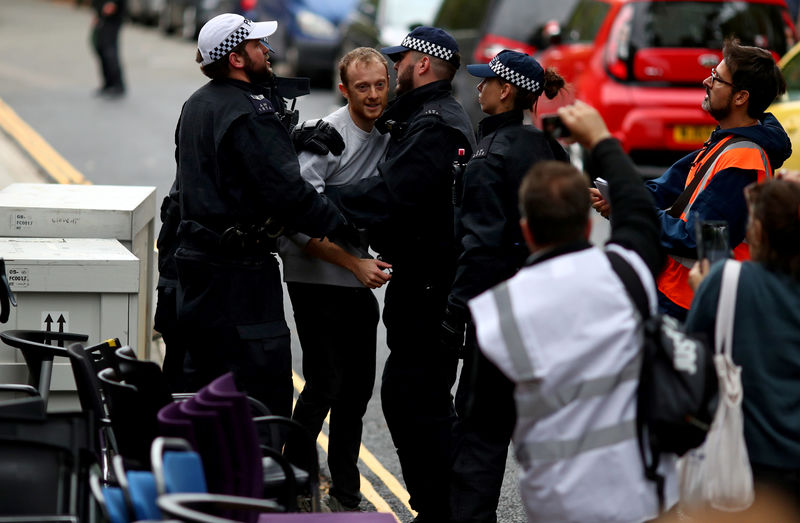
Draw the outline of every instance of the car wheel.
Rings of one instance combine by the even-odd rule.
[[[190,5],[185,7],[184,7],[182,15],[181,36],[186,39],[194,40],[197,32],[197,10],[196,6]]]

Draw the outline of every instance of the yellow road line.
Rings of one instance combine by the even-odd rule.
[[[12,137],[41,168],[58,183],[65,184],[83,184],[87,185],[91,183],[56,151],[35,131],[10,108],[4,101],[0,98],[0,127]]]
[[[395,520],[399,523],[399,519],[390,506],[378,493],[370,482],[362,475],[360,474],[361,492],[368,501],[373,504],[377,511],[390,513],[394,516]],[[320,446],[327,455],[328,449],[329,438],[322,432],[320,432],[317,441]]]
[[[388,471],[363,444],[361,444],[359,457],[364,463],[387,487],[397,499],[399,499],[411,514],[416,517],[417,513],[411,508],[409,502],[410,496],[407,491],[400,483],[395,476]],[[293,383],[295,388],[298,392],[302,391],[305,384],[304,380],[293,370]],[[324,438],[325,444],[324,448],[327,454],[327,436],[320,432],[320,438]],[[329,424],[329,415],[324,421]],[[362,476],[362,485],[367,481]],[[366,498],[366,493],[363,487],[362,492]],[[321,446],[323,446],[321,440],[317,439]],[[392,511],[396,519],[397,515]],[[367,482],[371,487],[373,486]]]

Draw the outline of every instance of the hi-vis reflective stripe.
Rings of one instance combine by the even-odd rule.
[[[525,381],[533,380],[535,377],[532,365],[529,359],[517,324],[514,315],[508,285],[504,282],[493,289],[492,293],[497,309],[500,322],[500,331],[507,349],[515,368],[520,375],[520,380]]]
[[[681,220],[686,221],[690,210],[697,197],[706,186],[714,175],[716,163],[726,154],[737,149],[750,149],[755,150],[759,153],[763,167],[763,171],[767,179],[771,178],[772,174],[770,163],[763,149],[758,145],[750,141],[743,141],[735,143],[731,145],[725,145],[733,136],[733,135],[717,146],[722,147],[722,152],[715,158],[713,163],[706,171],[701,181],[695,190],[688,204],[681,215]],[[694,169],[699,169],[703,164],[699,164]],[[764,181],[760,175],[757,181]]]
[[[635,420],[629,420],[612,426],[584,433],[578,438],[570,440],[535,442],[523,442],[516,447],[517,458],[523,463],[529,463],[534,460],[549,461],[555,461],[569,459],[591,450],[616,444],[634,438],[636,433],[636,427]]]
[[[540,419],[556,412],[576,400],[580,400],[609,394],[622,383],[633,380],[638,379],[641,366],[641,356],[637,355],[616,375],[602,377],[563,386],[552,392],[543,394],[540,390],[529,396],[519,397],[517,407],[520,415],[533,419]]]

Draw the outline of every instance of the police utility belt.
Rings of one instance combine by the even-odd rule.
[[[204,250],[251,253],[277,252],[277,238],[283,234],[285,230],[283,225],[279,224],[275,219],[270,218],[261,224],[235,224],[226,228],[220,228],[220,233],[193,221],[187,221],[182,224],[182,229],[189,244]]]

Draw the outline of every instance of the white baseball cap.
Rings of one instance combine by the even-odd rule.
[[[198,48],[202,57],[201,67],[210,64],[223,57],[244,40],[258,40],[273,34],[277,28],[277,21],[255,22],[237,14],[228,13],[217,16],[208,21],[199,32],[198,41]]]

